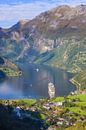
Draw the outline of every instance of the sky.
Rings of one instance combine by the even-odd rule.
[[[7,28],[8,28],[15,24],[20,20],[29,19],[31,19],[40,14],[40,13],[50,9],[57,6],[66,4],[71,5],[73,5],[86,4],[86,0],[0,0],[0,27]]]

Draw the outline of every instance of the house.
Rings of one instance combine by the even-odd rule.
[[[62,106],[64,102],[65,101],[62,101],[58,102],[50,102],[46,104],[44,104],[43,108],[47,109],[48,110],[53,107],[58,106]]]
[[[61,101],[59,102],[54,102],[54,105],[57,106],[62,106],[64,102],[65,101]]]
[[[42,107],[48,110],[50,109],[50,105],[48,104],[46,104]]]
[[[63,125],[63,121],[59,121],[58,123],[57,121],[57,125]]]

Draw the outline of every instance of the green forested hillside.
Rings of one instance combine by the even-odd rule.
[[[38,63],[42,63],[53,66],[54,67],[56,67],[67,70],[68,71],[74,73],[78,73],[76,77],[73,79],[78,83],[72,82],[77,85],[79,82],[80,86],[83,86],[81,87],[86,88],[86,70],[85,72],[86,68],[86,40],[85,38],[76,40],[76,39],[72,37],[70,38],[62,38],[62,45],[61,43],[58,47],[44,55],[45,56],[41,56],[34,62]]]

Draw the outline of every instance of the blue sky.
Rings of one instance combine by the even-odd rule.
[[[25,19],[30,19],[34,18],[34,17],[42,12],[43,12],[59,5],[67,4],[72,5],[86,4],[86,0],[0,0],[0,27],[2,27],[7,28],[11,26],[20,20]]]

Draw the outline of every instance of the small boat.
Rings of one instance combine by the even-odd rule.
[[[39,69],[37,67],[36,71],[39,72]]]

